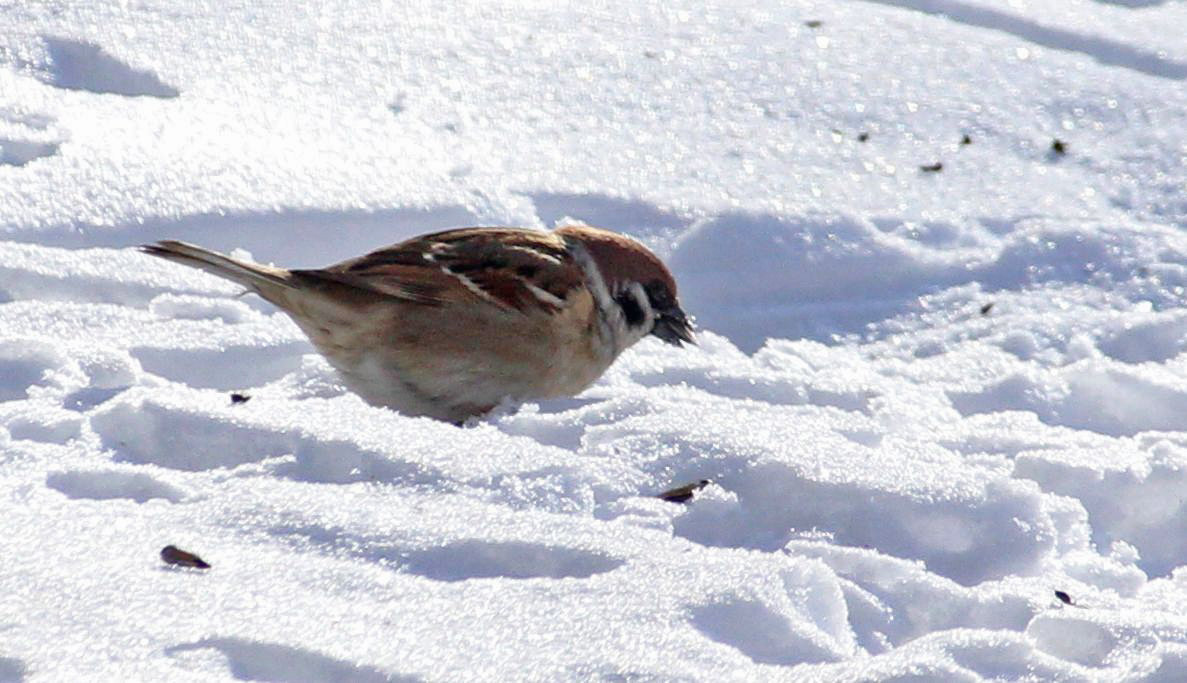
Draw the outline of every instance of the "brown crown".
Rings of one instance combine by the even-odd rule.
[[[577,241],[585,247],[599,267],[608,287],[614,289],[616,285],[632,281],[645,285],[655,280],[662,282],[669,290],[674,300],[677,293],[675,280],[663,262],[645,246],[634,239],[618,233],[590,226],[579,225],[560,228],[554,231],[564,239]]]

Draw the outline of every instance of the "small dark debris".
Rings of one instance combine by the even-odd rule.
[[[845,134],[840,129],[834,128],[830,128],[830,132],[838,136],[842,136]]]
[[[685,503],[692,499],[695,492],[710,484],[710,480],[704,479],[699,481],[665,491],[657,495],[657,497],[668,502],[681,503]]]
[[[860,142],[865,142],[869,140],[870,134],[867,132],[860,132],[856,139]]]
[[[816,29],[814,28],[819,28],[823,25],[823,21],[819,20],[808,20],[804,22],[805,27]]]
[[[961,136],[960,145],[968,145],[972,144],[972,140],[970,135],[966,134]]]
[[[980,314],[983,316],[987,315],[991,312],[995,305],[995,302],[988,302],[980,307]]]
[[[654,50],[645,50],[643,54],[646,58],[651,59],[657,59],[659,56],[659,52]]]
[[[942,171],[943,167],[942,162],[938,162],[928,165],[923,165],[919,167],[922,172],[933,173]]]
[[[246,403],[251,399],[250,395],[239,393],[230,394],[231,403],[235,405],[240,404]]]
[[[1070,605],[1074,605],[1073,601],[1069,594],[1063,591],[1058,590],[1054,591],[1055,597],[1065,604]]]
[[[398,115],[405,111],[406,107],[406,98],[404,94],[400,94],[392,101],[388,105],[388,109],[393,115]]]
[[[1063,155],[1067,153],[1067,143],[1059,139],[1054,139],[1051,145],[1051,152],[1057,155]]]
[[[173,545],[169,545],[160,550],[160,558],[167,564],[202,569],[207,569],[212,566],[196,555],[192,553],[182,550]]]

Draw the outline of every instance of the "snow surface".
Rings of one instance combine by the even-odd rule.
[[[767,3],[624,2],[578,9],[540,3],[359,4],[19,1],[0,6],[0,680],[1187,680],[1187,164],[1187,3],[1155,0],[869,0]],[[643,238],[670,262],[701,329],[699,347],[679,350],[646,340],[580,397],[506,410],[461,428],[369,407],[342,389],[290,320],[226,282],[136,253],[134,244],[174,237],[291,266],[320,266],[427,230],[482,223],[550,227],[573,218]],[[173,543],[214,565],[205,571],[164,566],[157,552]],[[657,499],[659,491],[711,479],[686,505]]]

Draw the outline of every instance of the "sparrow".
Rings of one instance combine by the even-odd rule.
[[[694,342],[691,323],[678,301],[676,281],[662,261],[642,244],[622,234],[585,225],[570,225],[548,232],[518,228],[463,228],[419,236],[322,269],[285,269],[242,260],[179,241],[164,241],[140,247],[143,252],[202,270],[240,284],[285,311],[336,370],[347,387],[368,402],[412,416],[425,416],[459,424],[473,416],[483,415],[504,401],[520,402],[575,395],[593,383],[623,351],[649,335],[676,346]]]

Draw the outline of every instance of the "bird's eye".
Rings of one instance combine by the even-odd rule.
[[[664,310],[676,304],[671,292],[667,286],[660,281],[656,280],[651,282],[646,285],[645,290],[651,305],[654,310]]]
[[[626,321],[629,326],[634,327],[641,325],[645,321],[646,317],[643,309],[633,291],[627,290],[618,295],[615,300],[622,310]]]

